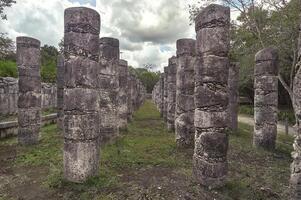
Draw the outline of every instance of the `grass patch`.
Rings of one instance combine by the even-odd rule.
[[[253,127],[245,124],[239,123],[239,130],[235,133],[230,133],[228,158],[229,164],[229,174],[227,184],[222,188],[211,191],[204,189],[195,183],[192,174],[192,159],[193,149],[183,150],[177,150],[175,143],[174,133],[168,132],[158,112],[152,102],[146,101],[144,105],[134,114],[132,122],[128,125],[127,131],[121,131],[120,136],[114,143],[102,147],[99,176],[91,178],[82,184],[78,184],[67,182],[63,179],[62,166],[62,156],[63,138],[57,129],[56,125],[50,125],[42,128],[41,140],[38,145],[30,147],[17,147],[17,156],[14,162],[15,167],[41,167],[47,169],[42,186],[58,195],[52,199],[94,199],[98,200],[125,199],[160,199],[174,199],[179,197],[178,191],[182,190],[184,194],[190,194],[193,199],[206,199],[205,197],[225,200],[229,199],[289,199],[288,181],[290,173],[289,166],[291,162],[290,153],[292,149],[293,137],[283,134],[278,134],[276,151],[270,152],[253,148],[252,143],[252,137]],[[16,139],[9,139],[0,142],[0,146],[7,144],[16,144]],[[141,186],[150,181],[159,185]],[[158,190],[158,186],[165,188],[171,187],[162,194],[163,189]],[[164,177],[167,173],[169,177]]]

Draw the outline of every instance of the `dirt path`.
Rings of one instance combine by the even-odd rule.
[[[254,121],[253,117],[245,115],[239,115],[238,117],[238,121],[242,123],[247,124],[251,126],[254,126]],[[278,122],[277,127],[277,131],[280,133],[285,133],[285,126],[282,122]],[[289,135],[294,135],[295,133],[295,131],[293,127],[291,126],[289,126]]]

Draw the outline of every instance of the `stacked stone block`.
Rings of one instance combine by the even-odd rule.
[[[231,63],[229,69],[228,85],[229,87],[229,122],[229,129],[230,127],[231,131],[236,132],[238,128],[238,116],[239,102],[238,104],[239,98],[239,91],[238,93],[239,85],[239,63]]]
[[[164,122],[167,122],[167,98],[168,97],[167,93],[168,95],[167,91],[168,85],[167,81],[168,73],[168,66],[166,67],[164,67],[164,83],[163,98],[163,118]]]
[[[119,133],[118,128],[118,121],[119,116],[118,107],[119,78],[118,76],[119,62],[119,43],[118,39],[105,37],[100,39],[99,45],[100,47],[100,53],[99,58],[100,72],[98,75],[98,79],[100,86],[99,94],[100,98],[100,111],[102,114],[100,118],[100,123],[101,143],[104,144],[112,140],[117,137]]]
[[[256,63],[254,71],[254,87],[255,91],[254,102],[254,120],[255,122],[253,140],[253,145],[256,147],[261,147],[265,149],[273,150],[275,148],[277,132],[277,121],[278,99],[278,53],[276,49],[272,48],[265,48],[257,53],[255,56],[255,61]]]
[[[99,105],[102,103],[99,97],[99,85],[104,83],[99,83],[98,77],[99,67],[98,61],[99,55],[100,16],[96,11],[88,8],[79,7],[65,9],[65,23],[64,46],[65,61],[64,62],[65,67],[64,82],[64,92],[63,96],[64,106],[63,105],[64,114],[64,176],[66,180],[73,182],[84,182],[88,178],[98,174],[99,165],[100,143],[99,123],[100,119]]]
[[[229,29],[230,31],[230,9],[221,5],[211,4],[202,10],[197,16],[195,21],[196,25],[196,31],[197,35],[196,46],[197,62],[195,66],[195,115],[194,119],[195,129],[195,148],[193,158],[193,172],[195,177],[199,183],[210,188],[220,187],[225,184],[227,172],[227,160],[228,138],[227,132],[228,122],[228,88],[227,84],[228,80],[229,61],[228,56],[230,44]]]
[[[41,87],[40,64],[41,55],[40,52],[40,41],[33,38],[27,37],[17,37],[16,41],[17,45],[17,60],[19,80],[18,83],[19,92],[18,103],[18,123],[19,127],[18,132],[18,140],[19,144],[24,145],[30,145],[38,143],[41,123]]]
[[[176,81],[177,63],[177,58],[173,56],[173,57],[169,59],[168,75],[167,80],[167,126],[168,130],[174,130],[175,128],[174,121],[175,123],[175,111],[176,93]]]
[[[64,83],[64,72],[65,74],[64,65],[64,59],[63,55],[59,55],[57,61],[57,125],[60,130],[63,130],[63,118],[64,114],[63,109],[63,105]]]
[[[127,127],[127,117],[128,113],[127,100],[128,82],[127,76],[128,74],[128,65],[127,61],[123,60],[120,60],[119,64],[119,68],[118,72],[119,76],[119,89],[118,98],[119,104],[118,102],[119,110],[118,108],[119,116],[119,128],[124,129],[128,128]]]
[[[176,85],[176,97],[175,120],[175,131],[176,143],[179,148],[194,147],[194,136],[195,132],[194,125],[194,80],[195,46],[195,40],[191,39],[181,39],[177,41],[177,62]]]

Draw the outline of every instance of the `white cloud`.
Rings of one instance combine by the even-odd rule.
[[[175,43],[177,39],[189,37],[195,38],[194,26],[189,26],[188,11],[187,5],[180,0],[158,0],[154,1],[144,0],[97,0],[96,9],[101,14],[101,30],[100,37],[114,37],[120,40],[122,54],[122,58],[128,60],[130,65],[136,67],[140,67],[144,64],[154,64],[160,67],[160,71],[167,64],[168,58],[175,54]],[[5,21],[0,21],[0,32],[7,32],[12,39],[18,36],[25,35],[37,38],[44,44],[57,46],[60,40],[63,36],[64,8],[75,6],[80,6],[80,4],[65,0],[20,0],[11,8],[5,9],[9,20]],[[83,6],[91,7],[90,3]]]

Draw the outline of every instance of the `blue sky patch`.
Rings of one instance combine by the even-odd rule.
[[[96,0],[68,0],[72,2],[77,2],[81,4],[87,4],[88,3],[95,7],[96,7]]]

